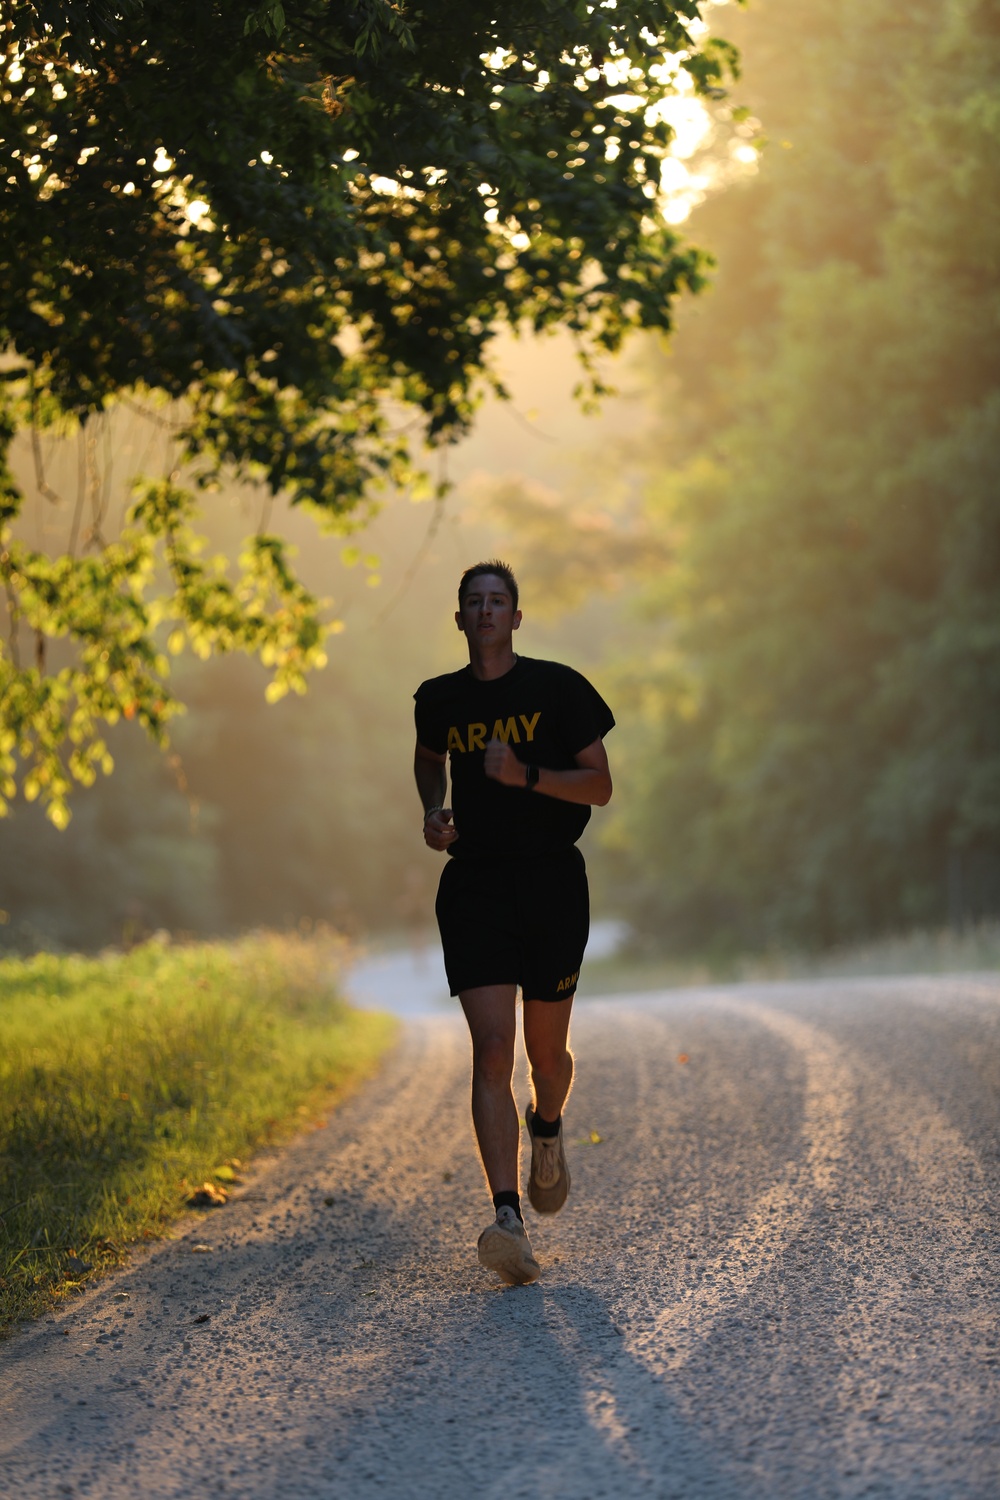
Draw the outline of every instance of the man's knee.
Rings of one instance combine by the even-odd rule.
[[[554,1079],[561,1078],[567,1069],[572,1070],[572,1057],[565,1043],[545,1042],[535,1042],[528,1050],[529,1063],[534,1076],[546,1079]]]
[[[498,1034],[485,1036],[474,1043],[473,1054],[473,1066],[476,1076],[484,1082],[501,1084],[510,1082],[513,1070],[514,1052],[513,1041],[505,1035]]]

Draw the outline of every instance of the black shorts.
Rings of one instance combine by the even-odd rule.
[[[516,858],[484,861],[449,859],[440,879],[436,910],[451,995],[498,983],[520,985],[525,1000],[559,1001],[574,995],[589,933],[589,894],[584,858],[575,846],[564,853],[520,861]]]

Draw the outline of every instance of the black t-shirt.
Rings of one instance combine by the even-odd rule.
[[[494,737],[503,739],[523,762],[554,770],[573,768],[576,755],[615,726],[610,707],[582,675],[563,664],[520,657],[503,677],[487,681],[475,678],[470,667],[425,681],[415,693],[417,739],[426,749],[450,756],[454,823],[460,837],[447,850],[457,858],[482,858],[507,853],[518,856],[559,852],[570,848],[579,839],[592,813],[588,806],[561,801],[538,792],[504,785],[484,775],[484,746]]]

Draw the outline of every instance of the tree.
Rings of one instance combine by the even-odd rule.
[[[656,635],[630,676],[643,728],[630,745],[635,796],[618,829],[624,883],[643,908],[647,926],[672,942],[824,945],[891,928],[1000,910],[1000,518],[995,481],[1000,468],[1000,214],[999,7],[991,0],[795,4],[774,0],[735,31],[746,61],[747,88],[771,140],[758,179],[708,205],[695,227],[721,261],[717,288],[684,318],[656,384],[663,391],[648,496],[649,521],[673,560],[644,602]]]
[[[704,261],[658,220],[654,198],[671,131],[657,110],[681,66],[702,92],[718,92],[736,59],[724,42],[692,40],[698,0],[591,5],[567,0],[513,0],[490,15],[456,0],[421,9],[383,0],[306,0],[250,5],[228,0],[39,0],[6,11],[0,164],[6,182],[0,262],[3,453],[20,430],[30,434],[41,493],[50,493],[39,435],[57,428],[81,431],[81,484],[61,554],[29,547],[15,525],[23,497],[8,460],[0,474],[0,573],[6,590],[10,641],[0,649],[0,797],[12,795],[20,761],[27,796],[42,795],[54,820],[65,823],[68,786],[111,768],[100,725],[132,716],[159,740],[176,705],[157,627],[172,626],[172,646],[256,652],[273,670],[272,695],[304,687],[304,673],[324,661],[319,603],[297,582],[281,539],[263,529],[249,541],[239,577],[201,557],[192,525],[200,498],[224,477],[250,478],[347,526],[362,522],[376,486],[413,482],[416,446],[446,442],[466,427],[489,374],[489,343],[502,325],[574,329],[590,388],[600,388],[593,360],[635,328],[667,328],[678,291],[700,286]],[[138,477],[121,535],[107,536],[99,475],[84,453],[87,427],[120,402],[138,403],[164,424],[172,444],[165,475]],[[53,637],[73,648],[50,661]],[[27,660],[22,625],[35,644]]]

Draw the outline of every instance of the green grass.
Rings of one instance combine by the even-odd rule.
[[[337,973],[346,951],[340,939],[261,936],[238,943],[174,947],[157,943],[95,959],[48,955],[0,961],[0,1332],[19,1319],[36,1314],[92,1276],[126,1259],[130,1244],[166,1235],[193,1190],[207,1180],[230,1181],[253,1150],[282,1141],[316,1120],[374,1068],[396,1030],[391,1018],[352,1011],[337,994]]]
[[[883,937],[814,954],[778,951],[727,957],[673,957],[658,954],[638,955],[624,953],[584,964],[580,995],[602,995],[707,984],[826,977],[838,978],[963,972],[1000,969],[1000,921],[983,921],[961,929],[921,930]]]

